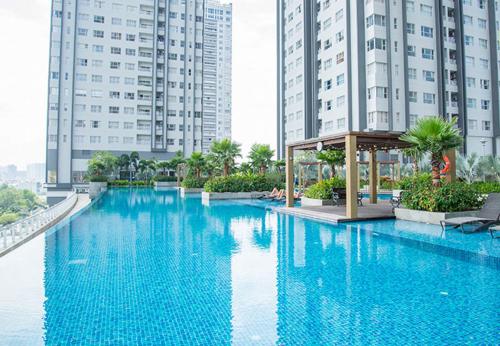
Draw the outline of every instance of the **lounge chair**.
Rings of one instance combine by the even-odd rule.
[[[490,227],[489,230],[490,234],[492,238],[498,238],[494,235],[496,231],[500,232],[500,226],[492,226],[494,227]]]
[[[346,200],[347,198],[346,189],[342,188],[332,188],[332,201],[334,206],[339,206],[341,200]],[[357,194],[357,202],[359,206],[363,206],[363,201],[362,203],[363,198],[363,194],[359,192]]]
[[[259,199],[272,199],[277,198],[280,192],[275,187],[272,192],[270,194],[264,195],[259,197]]]
[[[402,196],[403,190],[393,190],[393,193],[390,201],[392,208],[393,213],[395,209],[400,207],[402,199]]]
[[[469,233],[475,232],[490,228],[491,226],[500,225],[500,193],[491,193],[488,197],[484,205],[480,211],[478,217],[460,217],[443,220],[440,221],[443,233],[445,231],[447,226],[451,226],[455,229],[460,228],[463,233],[465,233],[464,226],[471,224],[481,224],[473,230],[468,232]],[[491,232],[491,233],[493,237],[493,232]]]

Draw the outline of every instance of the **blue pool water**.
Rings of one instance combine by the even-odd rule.
[[[334,226],[278,214],[265,209],[236,203],[220,202],[204,206],[199,198],[179,199],[176,192],[156,192],[146,189],[117,189],[111,191],[70,223],[49,232],[0,259],[0,345],[127,345],[131,344],[150,345],[369,345],[440,345],[463,344],[494,345],[500,342],[500,273],[497,269],[410,247],[377,236],[362,229],[362,224]],[[394,223],[381,222],[378,227],[394,227]]]

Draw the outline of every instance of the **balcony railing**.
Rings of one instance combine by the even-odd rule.
[[[42,210],[32,215],[11,224],[9,224],[0,228],[0,255],[9,249],[14,247],[21,242],[32,237],[38,233],[51,227],[61,220],[75,205],[78,199],[76,192],[73,192],[65,199],[59,203],[47,209]]]

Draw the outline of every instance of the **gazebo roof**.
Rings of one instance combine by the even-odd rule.
[[[318,143],[323,143],[323,149],[345,149],[346,136],[355,136],[358,150],[367,151],[372,149],[379,150],[401,149],[410,147],[409,143],[405,142],[400,139],[402,132],[357,132],[351,131],[332,135],[315,138],[288,144],[288,146],[296,150],[316,150]]]

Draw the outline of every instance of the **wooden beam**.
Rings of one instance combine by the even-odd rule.
[[[357,181],[358,177],[357,152],[356,135],[348,135],[345,137],[346,149],[346,216],[349,218],[357,218],[358,211],[357,196],[358,191],[357,186],[358,185]]]
[[[294,207],[294,164],[293,151],[293,147],[287,145],[286,150],[286,206],[291,208]]]
[[[377,203],[377,185],[378,177],[377,172],[376,151],[372,149],[372,150],[369,151],[369,187],[370,199],[370,203],[375,204]]]
[[[447,156],[450,162],[450,166],[448,171],[446,174],[446,181],[449,182],[454,182],[456,179],[456,153],[455,149],[453,149],[448,152],[446,156]]]

